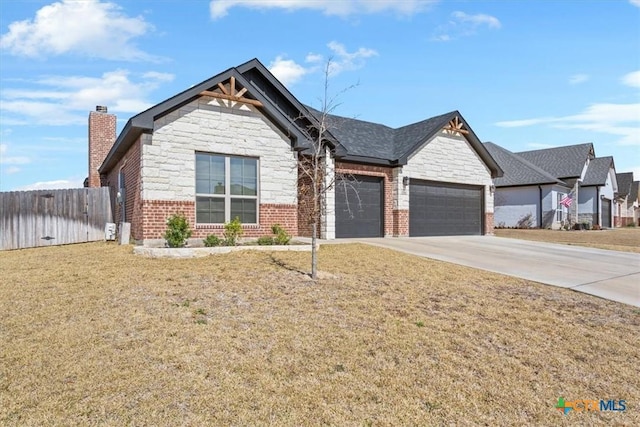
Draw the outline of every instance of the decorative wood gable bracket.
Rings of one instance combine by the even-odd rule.
[[[240,91],[236,91],[236,80],[234,76],[231,76],[227,86],[222,83],[218,83],[216,91],[211,90],[203,91],[199,94],[202,96],[207,96],[230,101],[252,105],[258,107],[263,107],[263,104],[259,101],[254,99],[246,98],[244,96],[248,89],[246,87],[241,89]]]
[[[463,121],[461,121],[459,117],[455,116],[443,129],[444,132],[457,136],[469,134],[469,131],[464,127],[466,127]]]

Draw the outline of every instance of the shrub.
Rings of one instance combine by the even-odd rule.
[[[238,238],[242,236],[243,232],[241,221],[237,216],[233,220],[224,224],[224,229],[225,245],[230,246],[236,246],[237,244]]]
[[[224,242],[224,241],[215,235],[211,234],[206,237],[203,241],[205,247],[214,247],[221,246]]]
[[[274,245],[274,238],[271,236],[263,236],[259,238],[258,237],[257,244],[260,245]]]
[[[164,236],[169,247],[173,248],[184,247],[187,240],[193,234],[185,215],[178,212],[167,219],[167,229]]]
[[[601,226],[597,224],[594,224],[591,229],[594,230],[601,230]]]
[[[520,217],[517,222],[516,228],[521,229],[529,229],[533,227],[533,216],[531,212]]]
[[[291,240],[291,236],[278,224],[274,224],[273,226],[272,224],[272,232],[276,235],[274,239],[275,244],[280,245],[288,245],[290,240]]]

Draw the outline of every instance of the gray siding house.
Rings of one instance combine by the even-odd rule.
[[[595,225],[607,228],[612,227],[614,197],[617,187],[614,162],[612,157],[596,158],[592,143],[514,153],[493,143],[488,142],[484,144],[504,172],[503,176],[495,179],[495,223],[497,227],[531,227],[557,229],[570,226],[576,223],[588,223],[590,228]],[[573,200],[568,208],[559,202],[567,196]]]

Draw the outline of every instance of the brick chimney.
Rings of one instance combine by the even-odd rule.
[[[88,125],[88,169],[89,167],[88,184],[89,187],[101,187],[100,175],[98,171],[114,143],[116,139],[116,116],[112,114],[108,114],[106,106],[96,106],[96,111],[89,114]]]

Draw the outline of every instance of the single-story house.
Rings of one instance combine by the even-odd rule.
[[[214,76],[130,118],[119,135],[115,137],[115,117],[103,108],[89,114],[89,186],[110,186],[115,199],[114,214],[117,222],[131,222],[131,237],[139,243],[147,245],[162,244],[168,216],[178,212],[185,214],[194,231],[193,238],[201,239],[210,234],[222,234],[224,223],[238,216],[242,222],[245,236],[252,237],[270,234],[271,225],[279,222],[291,235],[310,236],[310,227],[304,212],[298,161],[309,152],[318,112],[300,103],[256,58]],[[331,115],[327,121],[324,176],[328,183],[337,175],[349,178],[351,185],[336,185],[326,195],[320,234],[322,238],[472,234],[492,233],[493,227],[493,179],[502,176],[501,169],[458,111],[451,112],[395,129],[384,125]]]
[[[591,226],[596,225],[606,228],[612,227],[614,193],[618,190],[613,157],[595,158],[594,145],[590,143],[514,153],[493,143],[485,143],[485,146],[504,171],[504,175],[495,180],[496,190],[495,201],[495,224],[499,227],[532,227],[556,229],[576,223],[587,223]],[[565,198],[571,199],[570,203],[560,203]]]
[[[639,182],[634,180],[633,172],[617,173],[616,177],[618,185],[618,191],[615,196],[616,205],[614,222],[616,227],[624,227],[630,224],[640,225],[637,220],[639,211],[638,196]]]
[[[559,228],[567,219],[569,209],[558,202],[564,197],[571,192],[571,186],[517,155],[491,142],[486,142],[485,146],[504,171],[504,176],[495,179],[494,212],[495,227],[540,228]]]

